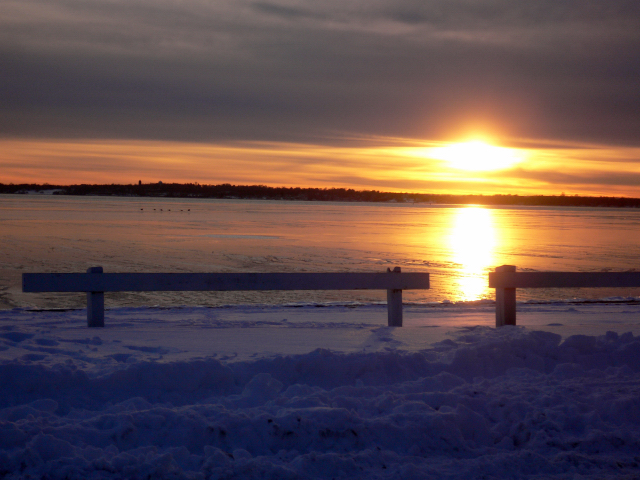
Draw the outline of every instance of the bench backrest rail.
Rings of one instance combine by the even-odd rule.
[[[88,326],[104,326],[104,292],[140,291],[257,291],[282,290],[387,290],[388,312],[388,326],[402,326],[402,289],[429,289],[429,274],[415,272],[401,273],[400,268],[388,269],[387,273],[251,273],[103,273],[101,267],[92,267],[85,273],[26,273],[22,275],[23,292],[87,292]]]
[[[489,273],[489,288],[496,288],[496,326],[511,325],[516,325],[516,288],[613,288],[624,287],[629,288],[640,287],[640,272],[516,272],[516,266],[504,265],[496,268],[494,272]]]

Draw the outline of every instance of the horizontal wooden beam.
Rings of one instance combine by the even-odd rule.
[[[594,288],[617,287],[640,287],[640,272],[514,272],[503,271],[501,272],[489,272],[489,288]]]
[[[356,290],[369,289],[386,290],[429,289],[429,274],[416,272],[402,273],[350,273],[101,273],[23,273],[23,292],[101,292],[142,291],[237,291],[280,290]]]

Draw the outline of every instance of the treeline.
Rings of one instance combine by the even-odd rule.
[[[262,185],[234,185],[228,184],[212,185],[165,183],[154,184],[108,185],[76,185],[0,184],[0,193],[5,194],[49,193],[57,195],[167,197],[233,199],[311,201],[426,203],[440,204],[483,205],[562,206],[601,207],[629,207],[640,208],[640,198],[549,195],[522,196],[518,195],[457,195],[385,192],[374,190],[360,190],[340,188],[328,188],[270,187]]]

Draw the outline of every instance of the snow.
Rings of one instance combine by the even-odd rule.
[[[518,305],[518,327],[493,328],[493,305],[405,305],[405,327],[386,328],[386,306],[238,306],[226,308],[118,308],[107,310],[105,329],[87,329],[84,310],[44,311],[17,309],[0,311],[0,479],[47,478],[324,479],[343,478],[358,479],[639,478],[640,472],[640,307],[637,302]]]

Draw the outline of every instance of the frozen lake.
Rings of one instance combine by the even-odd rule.
[[[487,288],[487,273],[502,264],[512,264],[523,270],[556,270],[579,271],[625,270],[640,268],[640,211],[633,209],[577,208],[497,208],[424,205],[149,198],[42,196],[30,195],[4,195],[0,197],[0,308],[26,307],[47,308],[82,308],[86,302],[81,294],[22,294],[20,281],[22,272],[83,272],[90,266],[103,266],[106,272],[227,272],[382,271],[398,265],[405,271],[430,272],[432,288],[428,291],[404,292],[405,303],[464,302],[493,298],[493,291]],[[362,291],[358,292],[331,292],[123,293],[107,295],[107,307],[251,304],[346,304],[350,303],[373,304],[386,301],[384,292]],[[545,301],[639,296],[638,290],[583,289],[579,290],[518,290],[518,301]]]

